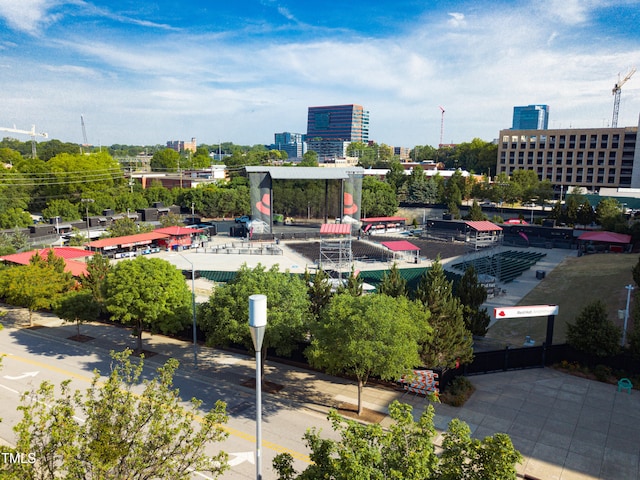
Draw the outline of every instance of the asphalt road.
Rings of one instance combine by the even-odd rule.
[[[5,328],[0,334],[0,354],[4,355],[0,376],[0,418],[0,438],[11,444],[15,443],[15,435],[12,428],[20,420],[21,415],[16,408],[22,393],[36,388],[45,379],[58,386],[64,379],[72,379],[72,388],[84,391],[89,386],[95,369],[101,372],[109,372],[109,354],[103,349],[94,347],[90,348],[76,342],[43,337],[35,330]],[[255,445],[255,395],[245,389],[240,389],[223,382],[217,383],[210,378],[193,372],[188,368],[179,367],[174,383],[185,401],[193,397],[204,400],[203,409],[210,407],[218,400],[226,401],[229,418],[226,428],[230,435],[223,443],[210,446],[208,452],[212,454],[221,449],[229,453],[229,464],[233,467],[220,478],[227,479],[256,479],[256,469],[254,461]],[[308,464],[308,452],[302,440],[303,433],[310,427],[322,428],[324,436],[329,436],[333,433],[327,420],[322,415],[273,401],[263,395],[262,428],[262,479],[276,479],[270,463],[277,453],[288,452],[293,455],[298,471]],[[151,376],[158,365],[147,359],[143,376]],[[195,472],[194,478],[210,478],[206,475]]]

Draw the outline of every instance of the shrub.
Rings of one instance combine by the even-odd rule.
[[[458,407],[464,405],[467,399],[472,395],[475,390],[475,388],[471,382],[464,376],[458,376],[451,382],[446,391],[441,394],[440,398],[441,402],[449,405]]]
[[[620,349],[619,343],[621,336],[621,329],[608,319],[607,308],[603,301],[596,300],[585,307],[576,318],[575,324],[568,324],[567,335],[567,343],[578,350],[601,357],[605,357],[614,355],[618,353]]]
[[[596,366],[594,370],[594,374],[597,380],[601,382],[605,382],[610,378],[612,374],[612,370],[610,367],[600,364]]]

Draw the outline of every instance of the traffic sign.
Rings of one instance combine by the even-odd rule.
[[[494,318],[498,319],[535,317],[542,316],[557,315],[559,310],[558,305],[538,305],[534,306],[526,306],[504,307],[498,307],[494,308]]]

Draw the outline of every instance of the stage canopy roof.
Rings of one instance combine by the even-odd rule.
[[[470,228],[479,232],[483,232],[502,231],[502,227],[499,226],[489,221],[465,221],[465,224],[469,226]]]
[[[631,235],[617,233],[604,231],[593,231],[591,232],[586,232],[579,236],[577,240],[584,241],[593,241],[609,243],[614,243],[629,244],[631,241]]]
[[[392,241],[380,242],[383,246],[394,252],[411,251],[418,251],[421,249],[407,240],[401,240],[399,241]]]
[[[349,235],[351,232],[351,224],[321,224],[320,235]]]
[[[304,167],[274,167],[252,166],[245,166],[246,173],[268,173],[273,180],[344,180],[349,179],[349,175],[358,174],[363,175],[365,170],[361,167],[340,168]]]

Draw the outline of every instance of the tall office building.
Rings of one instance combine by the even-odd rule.
[[[572,186],[581,187],[590,192],[598,192],[602,187],[617,188],[640,188],[640,137],[637,126],[622,128],[595,128],[536,130],[500,130],[498,150],[497,174],[504,173],[510,176],[516,170],[534,170],[540,180],[548,180],[557,187],[562,187],[565,191]]]
[[[350,142],[360,142],[367,143],[369,139],[369,113],[360,105],[351,104],[347,105],[308,107],[307,133],[306,137],[309,150],[316,151],[319,155],[330,156],[345,156],[347,147]]]
[[[303,145],[304,139],[304,135],[300,133],[284,132],[274,134],[274,143],[270,148],[287,152],[289,158],[300,158],[304,153]]]
[[[548,129],[548,123],[549,109],[548,105],[530,105],[528,106],[518,106],[514,107],[513,113],[512,130],[544,130]]]

